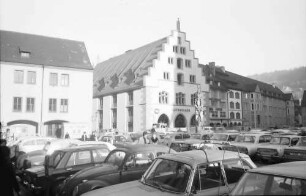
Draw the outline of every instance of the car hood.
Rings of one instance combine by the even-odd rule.
[[[233,142],[230,144],[238,147],[245,147],[258,146],[258,144],[250,143],[235,142]]]
[[[29,174],[30,175],[36,175],[38,177],[44,176],[45,174],[45,170],[44,166],[36,166],[25,170],[25,172]]]
[[[293,150],[306,151],[306,146],[296,146],[294,147],[286,147],[285,150],[288,151]]]
[[[259,147],[257,148],[260,149],[278,149],[286,147],[285,145],[281,145],[269,144],[265,144],[267,145],[262,145]]]
[[[102,195],[115,196],[124,196],[128,195],[139,196],[144,196],[142,195],[149,196],[160,196],[173,195],[173,193],[165,191],[163,192],[156,188],[146,185],[145,185],[138,181],[130,181],[132,182],[123,183],[103,188],[88,192],[82,195],[83,196],[98,196]],[[180,194],[183,195],[184,193]]]

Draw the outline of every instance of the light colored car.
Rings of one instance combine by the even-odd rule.
[[[174,141],[181,141],[187,139],[188,139],[192,136],[189,133],[185,132],[174,132],[172,133],[168,133],[166,134],[162,143],[165,145],[170,146],[170,144]]]
[[[273,136],[270,142],[271,143],[261,145],[257,150],[257,156],[264,162],[270,161],[274,162],[278,162],[282,161],[285,147],[289,147],[295,146],[299,143],[301,136],[293,135],[277,135]]]
[[[230,194],[230,195],[234,196],[243,195],[306,195],[306,161],[298,161],[296,162],[292,162],[277,164],[270,165],[250,170],[244,174]]]
[[[12,144],[12,148],[14,145],[15,152],[23,153],[27,153],[32,151],[39,150],[43,149],[45,145],[48,141],[54,140],[57,138],[47,137],[42,137],[34,136],[32,137],[26,137],[18,139],[17,141]]]
[[[239,132],[225,132],[223,133],[214,133],[210,139],[210,140],[212,143],[223,144],[230,142],[236,141],[235,140],[239,134]]]
[[[302,136],[300,139],[300,141],[296,146],[290,147],[285,147],[284,152],[283,161],[306,161],[306,136]]]
[[[257,168],[256,166],[249,157],[248,155],[242,154],[238,155],[238,153],[229,151],[211,150],[204,151],[200,150],[194,150],[192,151],[187,151],[174,154],[165,154],[157,157],[145,173],[140,180],[124,183],[95,190],[94,190],[83,195],[86,196],[98,196],[102,195],[115,196],[139,196],[180,195],[219,195],[228,194],[238,181],[243,174],[249,169]]]
[[[257,147],[258,149],[259,145],[269,143],[272,137],[271,134],[261,133],[248,133],[244,134],[241,134],[232,142],[231,143],[232,146],[228,146],[224,145],[223,148],[225,150],[237,151],[238,150],[234,147],[236,146],[242,154],[243,153],[248,154],[251,158],[255,158],[257,151]]]

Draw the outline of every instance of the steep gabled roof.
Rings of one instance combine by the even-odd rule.
[[[263,95],[280,99],[284,99],[283,95],[285,94],[277,87],[263,82],[262,82],[246,77],[227,71],[226,71],[221,68],[217,66],[214,66],[204,65],[204,70],[209,70],[208,74],[215,72],[215,80],[217,81],[221,81],[222,85],[227,88],[230,89],[242,91],[247,92],[255,92],[257,87],[258,87]],[[214,69],[216,70],[212,71],[209,69]]]
[[[161,39],[138,48],[133,50],[130,50],[121,55],[117,56],[105,61],[98,64],[94,69],[94,97],[99,97],[99,96],[113,93],[118,92],[125,90],[125,91],[134,89],[139,88],[143,85],[143,78],[148,72],[148,68],[153,66],[153,60],[158,59],[158,52],[163,49],[163,44],[167,42],[167,37]]]
[[[0,30],[0,41],[1,45],[0,56],[0,60],[4,62],[23,63],[27,64],[46,65],[60,67],[64,67],[82,69],[92,70],[93,68],[90,62],[84,42],[48,37],[44,36],[8,31]],[[26,57],[22,57],[21,53],[26,53],[30,56]]]

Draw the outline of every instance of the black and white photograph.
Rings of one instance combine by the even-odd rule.
[[[250,195],[306,195],[306,0],[74,0],[0,0],[0,183],[0,196],[148,196],[171,195],[198,196],[205,195],[227,196]]]

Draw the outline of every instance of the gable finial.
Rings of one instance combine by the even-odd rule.
[[[178,17],[177,24],[177,31],[180,31],[180,19]]]

